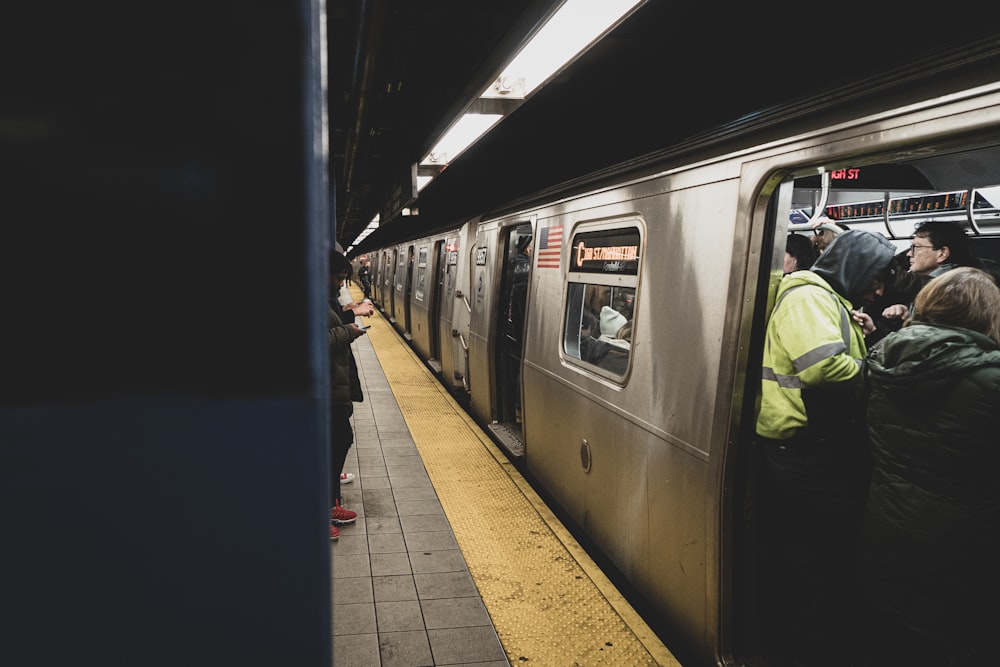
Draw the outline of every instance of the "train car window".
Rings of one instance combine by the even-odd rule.
[[[619,380],[627,375],[631,360],[631,345],[635,306],[641,236],[637,227],[606,229],[589,231],[584,227],[573,236],[570,253],[562,351],[567,359],[604,376]]]
[[[423,247],[418,250],[417,270],[416,287],[414,296],[417,301],[424,301],[424,294],[427,266],[428,247]]]

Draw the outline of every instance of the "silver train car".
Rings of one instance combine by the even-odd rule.
[[[375,302],[399,332],[581,535],[616,569],[650,607],[649,620],[678,655],[696,665],[755,665],[760,592],[756,587],[754,467],[751,455],[764,329],[781,274],[786,232],[809,229],[808,220],[820,211],[855,228],[880,232],[905,251],[917,223],[933,218],[959,220],[967,227],[975,254],[997,258],[1000,239],[1000,49],[992,48],[867,89],[847,89],[782,109],[523,200],[419,238],[400,238],[358,251],[372,261]],[[521,237],[531,234],[533,244],[522,335],[509,330],[512,258]],[[581,335],[587,306],[609,314],[590,324],[605,353],[591,357]]]

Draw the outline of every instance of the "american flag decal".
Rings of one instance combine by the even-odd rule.
[[[561,256],[562,232],[563,228],[561,224],[541,228],[537,248],[537,264],[538,268],[560,268]]]

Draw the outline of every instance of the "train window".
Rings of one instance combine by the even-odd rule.
[[[640,241],[639,229],[633,227],[578,232],[573,238],[570,255],[563,341],[563,351],[567,358],[577,361],[600,374],[619,379],[626,375],[630,365],[632,332],[636,292]]]

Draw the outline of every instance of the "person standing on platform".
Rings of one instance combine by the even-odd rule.
[[[365,300],[371,298],[371,265],[370,261],[366,260],[362,262],[358,272],[358,277],[361,284]]]
[[[1000,538],[1000,485],[995,481],[1000,462],[1000,290],[989,274],[976,268],[955,268],[931,280],[916,296],[913,317],[898,331],[887,336],[868,356],[870,392],[867,414],[873,453],[873,474],[864,515],[864,580],[871,613],[868,624],[871,644],[866,666],[903,665],[910,667],[967,667],[990,664],[995,658],[994,633],[1000,622],[996,601],[1000,593],[1000,570],[996,562]]]
[[[860,628],[853,625],[860,594],[860,525],[871,470],[865,424],[861,362],[866,353],[864,335],[872,325],[871,317],[858,310],[881,293],[896,249],[884,236],[851,229],[838,234],[810,268],[783,276],[766,330],[762,367],[761,402],[757,418],[759,583],[762,603],[762,649],[770,659],[798,660],[801,665],[844,665]]]
[[[349,323],[345,309],[339,306],[340,291],[352,271],[350,263],[344,255],[336,251],[330,251],[329,268],[331,301],[328,316],[328,336],[330,367],[330,540],[340,539],[338,525],[356,522],[357,514],[342,507],[340,486],[345,462],[353,440],[353,433],[350,422],[353,411],[353,403],[359,396],[361,388],[350,344],[365,332],[353,321],[353,311]]]
[[[343,324],[349,324],[356,321],[357,316],[366,317],[373,315],[375,306],[369,301],[355,302],[347,286],[342,284],[337,294],[330,299],[330,306],[338,309]],[[358,374],[356,360],[353,353],[349,359],[351,366],[351,376],[352,402],[363,402],[364,398]],[[340,472],[340,484],[348,484],[353,482],[355,475],[349,472]],[[353,440],[353,434],[350,430],[347,434],[348,440]]]

